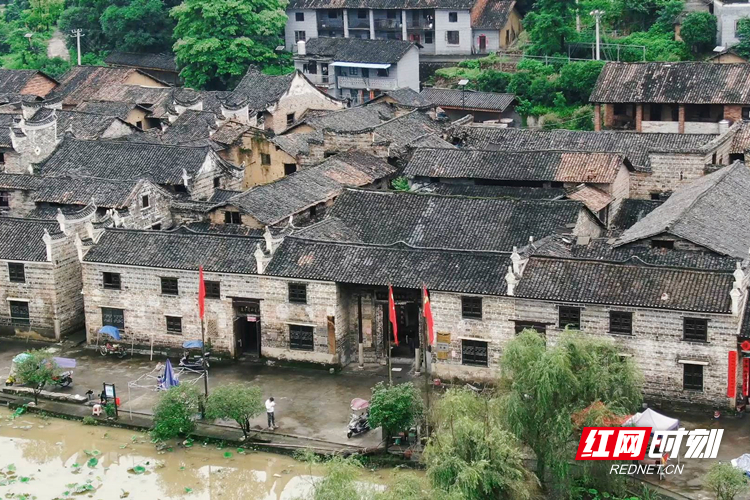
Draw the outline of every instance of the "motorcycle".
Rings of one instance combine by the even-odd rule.
[[[108,342],[100,347],[99,351],[102,356],[112,355],[116,355],[120,359],[124,358],[127,354],[126,350],[122,345],[118,344],[112,344]]]
[[[184,368],[189,371],[198,372],[208,371],[209,365],[210,352],[206,351],[202,354],[198,354],[194,356],[191,355],[190,349],[201,349],[203,352],[203,343],[199,340],[190,340],[183,343],[183,347],[185,350],[179,362],[179,366]]]
[[[370,430],[369,419],[369,401],[358,398],[352,399],[351,406],[352,414],[348,425],[347,438],[364,433]]]
[[[53,357],[52,361],[57,368],[68,369],[52,377],[52,383],[56,386],[61,388],[70,386],[73,382],[71,370],[76,367],[76,363],[75,359],[58,357]],[[24,381],[19,381],[16,373],[17,371],[17,364],[25,359],[30,354],[26,353],[22,353],[14,357],[12,361],[10,373],[5,382],[5,386],[11,386]]]

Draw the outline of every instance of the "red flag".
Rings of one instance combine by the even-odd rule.
[[[396,315],[395,304],[392,287],[389,284],[389,318],[392,325],[393,334],[395,346],[399,345],[397,334],[397,319]]]
[[[426,321],[428,331],[429,345],[433,345],[434,335],[434,323],[431,309],[431,305],[427,289],[423,286],[423,315]]]
[[[205,296],[206,296],[202,265],[199,268],[199,290],[198,294],[199,308],[199,315],[202,320],[204,318],[205,306]]]

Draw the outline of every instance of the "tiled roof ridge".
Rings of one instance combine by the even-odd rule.
[[[670,269],[699,274],[708,274],[731,275],[734,269],[729,270],[713,269],[707,269],[670,265],[664,265],[651,263],[644,260],[639,255],[633,255],[622,261],[616,261],[604,259],[599,259],[568,256],[556,256],[532,254],[529,258],[556,261],[584,262],[587,263],[623,267],[633,266],[632,261],[637,261],[645,267],[656,269]]]
[[[483,199],[490,201],[496,201],[517,202],[520,204],[559,204],[563,203],[584,205],[582,202],[575,200],[557,200],[535,199],[498,198],[486,198],[463,195],[454,195],[409,191],[380,190],[351,187],[346,187],[343,191],[363,192],[388,196],[415,196],[449,198],[453,199],[457,198],[470,200]]]
[[[164,235],[186,237],[201,237],[237,239],[251,239],[261,241],[262,237],[238,234],[222,233],[210,233],[197,231],[184,225],[180,225],[168,230],[139,229],[117,228],[106,228],[106,232],[116,232],[133,234],[133,233],[153,235]]]
[[[205,149],[211,150],[210,146],[206,145],[181,145],[158,143],[140,142],[136,143],[124,141],[93,139],[86,139],[73,137],[69,137],[67,140],[102,144],[131,145],[137,145],[140,147],[154,147],[165,148],[206,150]]]
[[[57,221],[46,219],[33,219],[26,217],[8,216],[4,215],[0,215],[0,221],[4,221],[21,222],[28,223],[49,224],[58,225]]]

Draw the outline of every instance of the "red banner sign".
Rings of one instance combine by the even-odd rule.
[[[736,399],[736,384],[737,362],[737,351],[728,351],[728,374],[727,397],[731,399]]]
[[[750,358],[743,358],[742,371],[743,380],[742,381],[742,392],[743,396],[748,396],[749,391],[750,365]]]

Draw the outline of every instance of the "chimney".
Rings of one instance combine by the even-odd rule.
[[[516,287],[519,281],[515,274],[514,275],[512,266],[508,266],[508,271],[505,278],[507,285],[507,296],[514,296],[515,291],[515,287]]]
[[[306,44],[304,40],[299,40],[297,43],[297,54],[300,55],[306,55]]]

